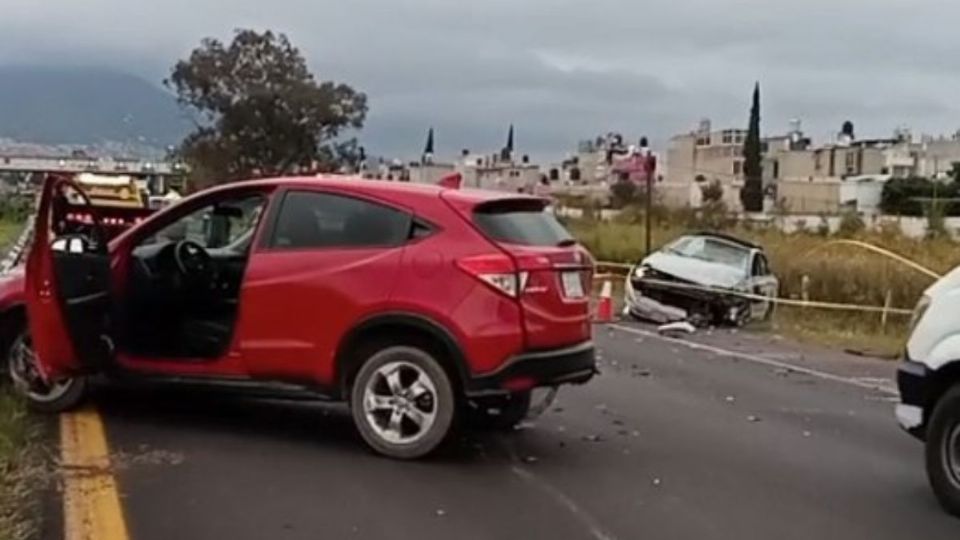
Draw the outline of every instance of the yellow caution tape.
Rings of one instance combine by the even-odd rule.
[[[891,258],[935,280],[940,279],[941,275],[905,257],[889,250],[864,242],[853,240],[840,239],[827,242],[808,251],[806,255],[829,247],[835,245],[847,245],[862,248]]]

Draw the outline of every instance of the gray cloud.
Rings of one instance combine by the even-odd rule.
[[[361,138],[377,153],[416,154],[428,126],[436,125],[441,150],[453,154],[463,147],[496,150],[509,123],[515,122],[524,151],[555,158],[580,140],[614,128],[636,137],[645,132],[659,140],[692,127],[701,116],[713,117],[715,125],[745,125],[753,81],[763,82],[764,130],[781,132],[789,118],[802,117],[813,136],[824,136],[849,117],[862,134],[880,136],[905,123],[918,132],[954,131],[960,124],[952,90],[960,81],[960,42],[953,38],[960,4],[938,0],[808,0],[792,3],[767,0],[524,0],[486,0],[472,4],[447,0],[238,0],[226,1],[180,0],[44,0],[5,0],[0,26],[0,63],[34,63],[106,66],[126,70],[159,82],[170,65],[208,35],[226,38],[235,27],[269,28],[288,33],[321,77],[350,82],[370,94],[371,114]]]

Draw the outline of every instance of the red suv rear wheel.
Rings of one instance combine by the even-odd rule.
[[[451,381],[437,360],[424,350],[409,346],[389,346],[375,353],[367,359],[356,376],[351,393],[351,410],[355,424],[366,443],[377,452],[389,457],[401,459],[415,459],[431,453],[444,442],[451,430],[456,407]]]

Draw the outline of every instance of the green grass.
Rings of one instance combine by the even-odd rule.
[[[0,220],[0,254],[3,254],[6,250],[9,244],[15,240],[22,224],[8,221]]]
[[[801,298],[804,275],[808,278],[808,295],[810,300],[877,306],[883,306],[888,293],[893,307],[912,308],[932,279],[888,258],[849,246],[824,246],[831,238],[815,233],[786,234],[774,229],[747,228],[735,226],[724,232],[750,240],[764,247],[770,259],[773,270],[781,282],[780,296],[790,298]],[[908,317],[891,315],[883,326],[880,314],[858,312],[852,313],[779,306],[772,327],[779,333],[840,348],[853,348],[888,355],[895,354],[906,339]],[[567,225],[576,237],[587,246],[599,261],[635,263],[643,257],[645,230],[639,215],[634,212],[625,212],[624,216],[613,221],[600,223],[588,220],[567,220]],[[879,232],[855,234],[851,237],[891,250],[941,274],[960,264],[960,244],[948,239],[914,240],[888,230]],[[685,216],[670,215],[660,211],[651,230],[654,249],[684,233],[700,229]]]

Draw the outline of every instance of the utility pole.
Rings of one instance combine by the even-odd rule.
[[[645,256],[649,256],[652,250],[652,207],[653,181],[656,169],[656,157],[653,155],[648,146],[648,141],[646,137],[642,137],[640,141],[642,164],[642,170],[644,175],[646,187],[645,214]]]

